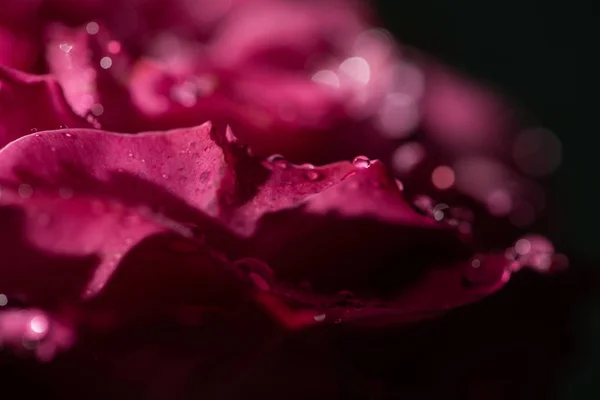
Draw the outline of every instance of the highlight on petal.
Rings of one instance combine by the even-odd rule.
[[[61,88],[54,78],[47,76],[39,76],[23,73],[0,65],[0,148],[14,140],[34,132],[46,130],[54,130],[68,127],[73,128],[82,128],[93,127],[90,123],[76,115],[71,109],[65,100]]]

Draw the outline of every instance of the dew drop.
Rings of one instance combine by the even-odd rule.
[[[319,322],[323,322],[326,318],[326,315],[324,314],[318,314],[313,317],[315,321]]]
[[[61,124],[59,127],[59,129],[68,129],[68,126],[65,124]],[[69,137],[73,136],[69,133],[65,133],[65,136]]]
[[[134,156],[135,155],[131,152],[129,152],[128,155],[129,158],[133,158]]]
[[[68,53],[72,50],[73,46],[73,45],[70,44],[65,42],[66,43],[61,43],[59,46],[60,50],[64,52],[64,53]]]
[[[113,62],[111,58],[107,56],[105,56],[100,60],[100,64],[101,68],[105,69],[109,69],[112,66]]]
[[[395,182],[397,187],[399,191],[404,191],[404,186],[402,182],[400,180],[396,179],[395,178]]]
[[[321,174],[317,171],[313,170],[309,170],[305,172],[305,174],[306,178],[310,181],[316,181],[320,179],[321,178]]]
[[[31,128],[30,131],[31,133],[35,133],[39,131],[35,128]]]
[[[270,156],[267,160],[274,165],[280,168],[284,169],[288,167],[288,163],[287,162],[283,156],[279,154],[275,154]]]
[[[445,213],[444,211],[449,209],[449,206],[445,204],[441,203],[440,203],[433,208],[432,213],[433,211],[433,216],[436,221],[442,221],[445,217]]]
[[[474,259],[473,261],[472,259],[471,266],[474,268],[479,268],[481,265],[481,261],[478,259]]]
[[[163,173],[162,176],[162,178],[167,179],[168,179],[168,175]]]
[[[49,326],[49,323],[46,317],[42,315],[38,315],[34,317],[33,317],[30,322],[30,329],[34,332],[38,334],[39,334],[43,333],[47,331]]]
[[[353,164],[356,168],[361,169],[365,169],[370,167],[371,166],[371,162],[369,158],[365,156],[359,155],[353,159]]]
[[[93,21],[89,22],[88,22],[86,26],[86,32],[91,35],[94,35],[98,33],[99,31],[99,24]]]

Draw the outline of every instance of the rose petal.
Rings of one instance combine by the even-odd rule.
[[[60,86],[51,76],[36,76],[23,73],[4,67],[0,66],[0,148],[11,141],[36,131],[59,129],[61,127],[83,128],[92,126],[90,124],[73,113],[63,96]]]

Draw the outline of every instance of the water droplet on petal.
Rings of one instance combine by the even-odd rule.
[[[113,62],[111,58],[107,56],[105,56],[100,60],[100,64],[101,68],[105,69],[109,69],[112,66]]]
[[[30,327],[33,332],[38,334],[42,334],[48,330],[49,324],[48,320],[45,316],[41,315],[36,315],[38,316],[33,317],[30,322]]]
[[[517,254],[521,255],[525,255],[529,253],[531,249],[531,242],[524,238],[523,239],[519,239],[515,244],[514,248]]]
[[[86,23],[86,30],[88,34],[93,35],[97,34],[99,31],[99,24],[93,21]]]
[[[267,160],[274,165],[280,168],[284,169],[288,167],[288,163],[287,162],[283,156],[279,154],[275,154],[270,156]]]
[[[36,133],[38,130],[35,128],[31,128],[30,131],[32,133]]]
[[[8,303],[8,297],[4,294],[0,294],[0,307],[6,306]]]
[[[396,179],[395,178],[395,182],[397,187],[399,191],[404,191],[404,186],[402,182],[400,180]]]
[[[354,166],[359,169],[365,169],[370,167],[371,163],[370,159],[368,157],[360,155],[354,158],[353,163]]]
[[[435,168],[432,174],[432,182],[437,189],[443,190],[448,189],[454,185],[455,179],[455,174],[452,168],[444,165],[439,167]]]
[[[449,206],[445,204],[441,203],[435,206],[432,211],[433,211],[433,216],[436,221],[442,221],[445,217],[445,211],[449,209]]]
[[[319,322],[323,322],[326,318],[326,315],[324,314],[318,314],[313,317],[315,321]]]
[[[66,43],[61,43],[59,46],[60,50],[66,53],[68,53],[72,50],[73,46],[71,44],[64,42]]]
[[[310,171],[306,171],[305,174],[306,178],[310,181],[316,181],[320,179],[321,178],[321,174],[317,171],[313,170],[308,170]]]
[[[368,83],[370,79],[371,73],[369,64],[364,58],[360,57],[350,57],[342,62],[338,70],[358,82],[364,84]]]
[[[68,129],[68,126],[65,124],[63,124],[59,126],[59,129]],[[71,137],[72,135],[72,134],[67,132],[66,134],[65,132],[65,136],[67,137]]]

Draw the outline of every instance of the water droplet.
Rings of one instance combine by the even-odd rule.
[[[439,204],[438,204],[433,208],[432,213],[433,216],[436,221],[442,221],[445,217],[445,210],[449,210],[449,206],[445,204],[441,203]]]
[[[323,322],[326,318],[326,315],[324,314],[318,314],[313,317],[315,321],[319,322]]]
[[[354,166],[359,169],[365,169],[370,167],[371,166],[371,162],[369,158],[361,155],[354,158],[353,163]]]
[[[61,124],[59,127],[59,129],[68,129],[68,126],[65,124]],[[69,137],[73,136],[69,133],[65,133],[65,136]]]
[[[36,315],[38,316],[33,317],[30,322],[30,327],[32,331],[38,334],[41,334],[47,331],[49,326],[49,322],[47,318],[45,316],[41,315]]]
[[[91,110],[92,114],[96,116],[101,116],[104,112],[104,108],[102,104],[96,103],[93,106],[92,104]]]
[[[517,255],[518,263],[522,266],[526,265],[543,272],[548,271],[552,265],[555,251],[553,244],[550,240],[540,235],[529,235],[520,239],[515,243],[514,250]]]
[[[514,247],[515,251],[520,255],[524,255],[528,254],[531,249],[531,243],[526,239],[524,238],[517,241]]]
[[[18,188],[18,193],[20,197],[24,199],[32,197],[34,190],[32,186],[28,184],[20,184]]]
[[[35,128],[31,128],[30,131],[31,133],[35,133],[39,131]]]
[[[167,179],[168,179],[168,175],[164,173],[162,174],[162,178]]]
[[[109,53],[114,54],[116,54],[120,53],[121,49],[121,43],[115,40],[111,40],[107,45],[107,49]]]
[[[350,57],[342,62],[338,70],[353,79],[359,83],[365,84],[369,82],[371,73],[369,64],[364,58],[360,57]]]
[[[64,42],[66,43],[61,43],[59,46],[60,50],[66,53],[68,53],[72,50],[73,46],[71,44]]]
[[[8,297],[4,294],[0,294],[0,307],[6,306],[8,303]]]
[[[280,168],[284,169],[288,167],[288,163],[287,162],[283,156],[279,154],[275,154],[268,157],[267,161]]]
[[[128,155],[129,158],[133,158],[134,156],[135,155],[131,152],[129,152]]]
[[[431,179],[434,186],[441,190],[445,190],[450,188],[454,185],[455,179],[455,174],[453,169],[447,166],[442,165],[434,169]]]
[[[472,259],[471,266],[474,268],[479,268],[481,265],[481,261],[478,259],[474,259],[473,261]]]
[[[395,178],[395,182],[397,187],[399,191],[404,191],[404,186],[402,182],[400,180],[396,179]]]
[[[86,23],[86,30],[88,34],[93,35],[97,34],[99,31],[99,24],[93,21]]]
[[[321,174],[317,171],[313,170],[309,170],[304,173],[306,177],[309,181],[316,181],[320,179],[321,178]]]
[[[186,107],[193,107],[197,103],[198,93],[198,86],[193,82],[188,80],[181,83],[172,86],[170,95],[173,100]]]

